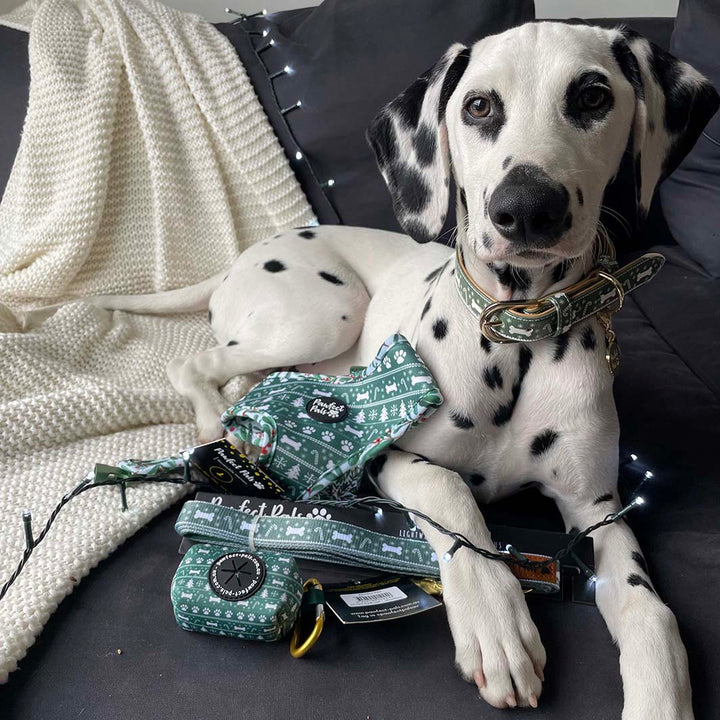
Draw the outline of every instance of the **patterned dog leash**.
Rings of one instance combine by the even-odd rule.
[[[201,501],[192,500],[185,503],[176,522],[175,529],[180,535],[197,542],[238,545],[252,550],[284,552],[298,558],[334,563],[414,576],[440,578],[440,573],[437,556],[426,540],[388,535],[342,521],[303,517],[279,517],[252,515],[234,508]],[[550,594],[559,590],[559,580],[556,573],[546,573],[510,566],[524,588]]]

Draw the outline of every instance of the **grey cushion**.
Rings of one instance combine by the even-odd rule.
[[[707,126],[693,150],[661,188],[662,205],[667,222],[674,238],[692,258],[702,265],[707,273],[720,278],[720,111]],[[720,88],[720,4],[715,0],[681,0],[671,43],[671,52],[703,72],[714,84],[716,88]]]
[[[398,230],[390,198],[365,137],[365,130],[377,111],[435,63],[452,42],[471,42],[535,18],[533,0],[485,0],[481,3],[441,0],[326,0],[318,8],[273,14],[230,26],[218,26],[234,43],[308,196],[322,223],[336,223]],[[281,71],[288,64],[294,72],[269,81],[269,75]],[[299,98],[304,106],[280,116],[279,109],[292,106]],[[336,185],[322,194],[318,185],[331,177]],[[294,160],[299,149],[313,168],[311,174],[305,160]],[[247,35],[247,31],[259,33],[269,30],[267,37]],[[271,38],[276,44],[258,53]],[[448,218],[448,227],[454,226],[454,219]]]

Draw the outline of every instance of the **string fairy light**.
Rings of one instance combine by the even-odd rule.
[[[574,551],[575,547],[594,531],[617,522],[635,509],[646,505],[645,496],[638,495],[618,512],[609,514],[596,523],[573,535],[567,545],[545,560],[531,560],[510,544],[506,546],[506,553],[493,552],[475,545],[463,534],[448,529],[426,514],[390,499],[376,496],[366,496],[342,500],[314,501],[319,505],[343,507],[364,507],[372,510],[377,520],[383,517],[385,507],[405,514],[409,522],[416,528],[416,518],[423,520],[436,530],[452,539],[454,544],[442,555],[442,562],[449,563],[460,548],[464,547],[487,559],[520,565],[524,568],[538,570],[548,567],[571,555],[576,564],[588,578],[589,582],[596,583],[598,578],[580,559]],[[50,515],[44,528],[37,537],[33,537],[31,511],[25,508],[22,513],[26,547],[16,569],[0,590],[0,602],[22,571],[33,551],[47,535],[62,508],[73,499],[89,489],[107,486],[119,486],[123,513],[128,507],[126,491],[128,484],[143,484],[160,482],[179,484],[192,483],[188,455],[183,453],[184,467],[170,470],[164,475],[143,475],[103,473],[102,479],[98,478],[97,468],[86,476],[75,488],[65,494]],[[371,482],[377,487],[376,479],[367,467],[367,473]],[[645,471],[645,477],[654,478],[653,472]]]

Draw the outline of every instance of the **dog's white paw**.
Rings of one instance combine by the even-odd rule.
[[[676,620],[671,611],[652,595],[647,601],[627,610],[622,619],[622,629],[619,634],[620,648],[620,663],[625,699],[622,720],[694,720],[687,657],[679,632]]]
[[[503,564],[472,555],[466,550],[462,550],[443,571],[443,593],[450,625],[456,647],[456,665],[464,678],[477,684],[481,695],[489,704],[497,708],[518,707],[536,707],[541,693],[546,654],[518,581]]]

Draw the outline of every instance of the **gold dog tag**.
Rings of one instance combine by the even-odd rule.
[[[616,373],[620,364],[620,351],[616,339],[616,335],[612,327],[612,314],[607,311],[602,311],[597,314],[597,319],[602,326],[605,332],[606,350],[605,357],[609,372],[613,377]]]

